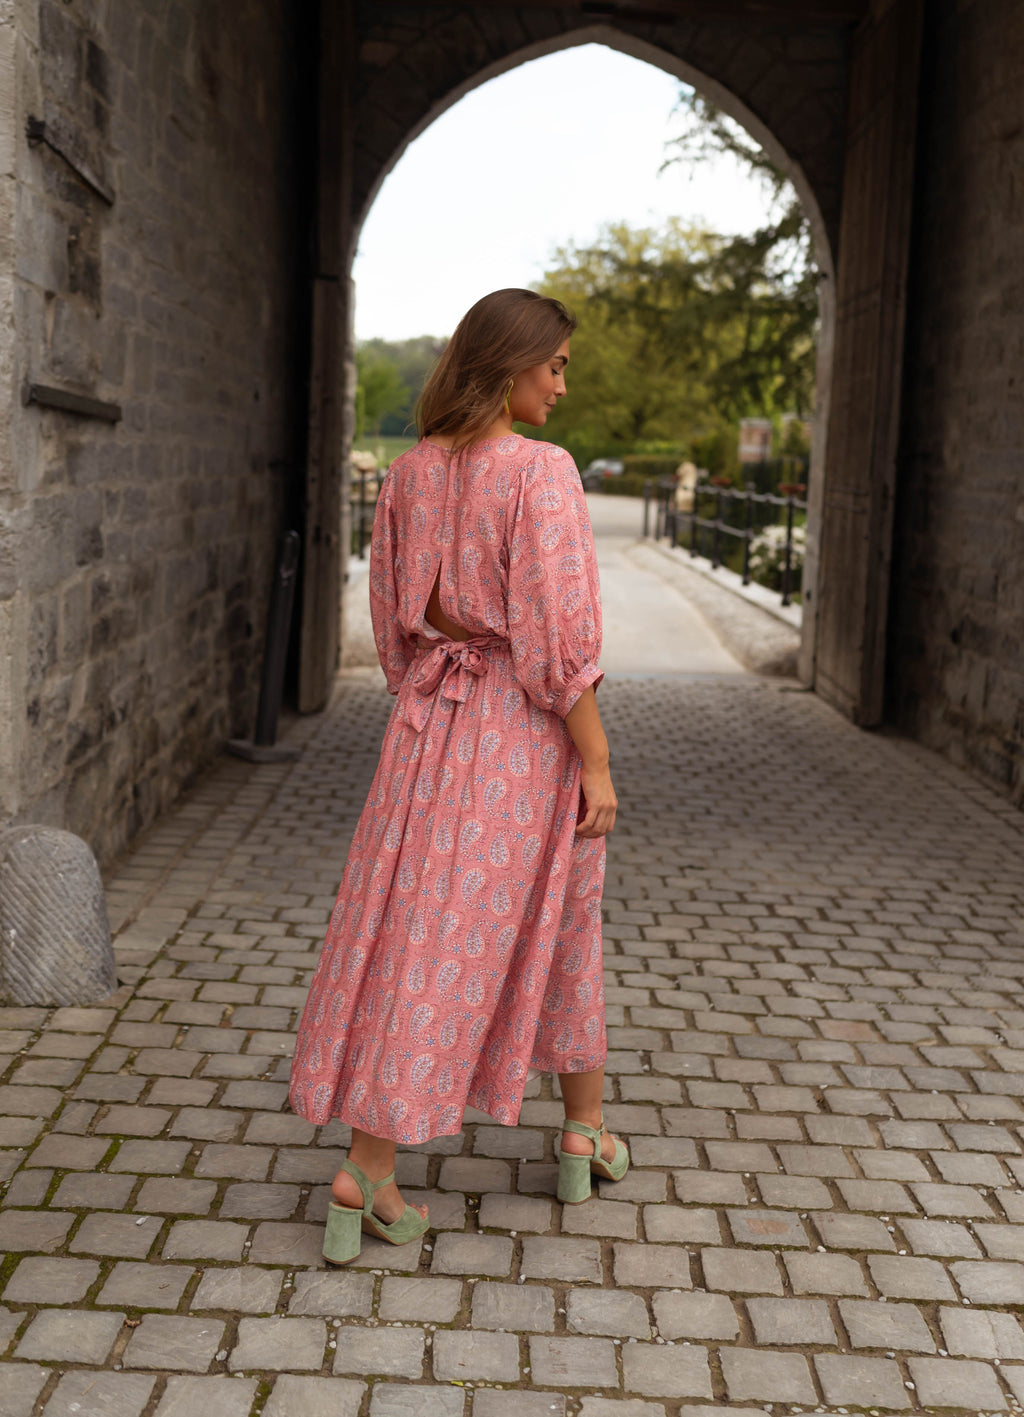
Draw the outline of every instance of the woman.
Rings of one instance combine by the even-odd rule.
[[[591,1195],[591,1173],[619,1180],[629,1164],[626,1148],[603,1130],[601,1107],[606,1050],[600,924],[605,844],[617,807],[595,695],[601,634],[598,578],[586,506],[576,467],[564,450],[514,435],[514,420],[541,427],[564,392],[573,319],[558,301],[512,288],[487,295],[464,316],[425,388],[418,409],[419,444],[394,462],[382,485],[372,539],[370,593],[377,652],[396,702],[299,1029],[290,1087],[293,1111],[319,1125],[337,1117],[353,1126],[350,1152],[333,1184],[324,1255],[341,1264],[358,1255],[361,1229],[399,1245],[426,1231],[426,1211],[404,1205],[394,1181],[394,1146],[459,1132],[467,1102],[513,1126],[530,1069],[559,1072],[566,1117],[559,1170],[558,1198],[578,1203]]]

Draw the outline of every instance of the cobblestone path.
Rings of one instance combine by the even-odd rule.
[[[807,693],[748,678],[609,682],[601,689],[623,809],[609,859],[606,938],[610,1037],[607,1121],[631,1140],[635,1165],[627,1180],[564,1212],[552,1199],[558,1103],[538,1084],[515,1131],[469,1116],[463,1135],[401,1152],[400,1176],[411,1199],[429,1200],[435,1232],[399,1251],[370,1241],[351,1270],[327,1273],[318,1262],[321,1224],[345,1132],[315,1129],[284,1110],[292,1033],[390,705],[377,674],[359,670],[343,678],[332,711],[293,730],[305,753],[294,767],[225,762],[121,864],[108,885],[125,988],[103,1007],[2,1010],[2,1136],[1,1416],[318,1417],[660,1417],[711,1413],[1019,1411],[1024,1403],[1024,836],[1024,817],[940,761],[894,740],[858,733]]]

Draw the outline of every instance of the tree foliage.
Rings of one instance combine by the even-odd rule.
[[[357,377],[357,438],[372,435],[402,435],[412,422],[413,408],[427,375],[445,346],[446,341],[429,335],[400,341],[370,340],[361,342],[356,353]]]
[[[566,443],[579,461],[630,449],[654,451],[658,443],[727,457],[738,420],[749,415],[776,418],[789,411],[808,417],[813,404],[818,285],[809,223],[792,187],[752,138],[700,95],[685,89],[680,104],[685,127],[672,144],[667,164],[730,154],[764,182],[772,199],[768,220],[754,233],[725,237],[675,220],[659,231],[610,225],[592,245],[568,245],[558,251],[541,289],[566,301],[580,316],[569,375],[571,393],[543,435]]]

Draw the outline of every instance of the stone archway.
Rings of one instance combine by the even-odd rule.
[[[809,497],[813,527],[821,502],[832,345],[836,192],[829,179],[841,134],[840,106],[835,104],[828,142],[818,137],[792,152],[765,119],[772,105],[764,99],[759,113],[725,80],[737,54],[727,46],[713,73],[676,51],[687,44],[713,62],[714,37],[699,32],[717,27],[685,24],[667,47],[662,34],[656,43],[649,26],[582,23],[578,14],[561,26],[545,15],[544,33],[529,37],[505,15],[505,33],[492,37],[489,54],[480,50],[479,35],[468,25],[449,27],[445,37],[446,66],[422,66],[432,76],[415,94],[392,78],[382,82],[399,61],[403,71],[418,63],[417,48],[436,50],[439,40],[433,29],[401,44],[372,30],[357,48],[361,61],[352,76],[358,136],[345,155],[349,209],[345,232],[339,232],[338,273],[329,295],[341,297],[334,314],[344,322],[345,353],[334,367],[347,369],[347,399],[351,399],[351,266],[362,224],[382,184],[410,143],[444,112],[474,88],[533,59],[590,43],[600,43],[660,68],[702,91],[757,139],[793,183],[809,215],[821,274],[821,332],[818,369],[819,405],[812,455]],[[343,522],[345,493],[338,478],[334,487],[320,475],[310,507],[319,513],[308,544],[321,547],[336,564],[333,574],[324,567],[310,579],[311,607],[322,623],[317,634],[308,614],[304,616],[303,707],[316,707],[326,696],[338,623],[332,595],[329,607],[323,593],[324,584],[341,588],[346,549],[344,533],[333,557],[323,528]],[[759,56],[749,34],[741,56],[748,73],[756,73],[777,103],[792,88],[793,70],[807,72],[808,58],[798,49],[765,40]],[[807,597],[804,661],[813,662],[815,596]],[[351,434],[351,409],[335,409],[340,447],[345,450]],[[830,53],[832,89],[844,77],[842,45],[834,41]],[[804,582],[813,587],[816,542],[812,534]],[[397,88],[402,95],[401,116],[383,91]],[[315,665],[316,649],[326,636],[330,639],[320,667]],[[797,133],[791,102],[786,127]],[[329,393],[314,373],[314,390]]]
[[[699,85],[764,143],[791,177],[811,215],[823,273],[818,422],[812,457],[810,522],[819,532],[808,551],[801,677],[855,721],[869,727],[882,719],[893,491],[900,406],[922,0],[763,0],[719,6],[699,0],[661,0],[656,9],[634,9],[630,0],[607,0],[595,25],[588,0],[539,6],[531,0],[479,0],[459,6],[342,0],[322,12],[320,219],[314,321],[306,541],[309,559],[304,594],[299,707],[312,710],[325,703],[337,661],[339,601],[344,563],[342,454],[351,430],[351,261],[360,224],[381,181],[412,138],[468,90],[525,60],[597,39]]]

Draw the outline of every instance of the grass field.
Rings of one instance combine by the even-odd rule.
[[[377,459],[379,467],[386,468],[394,458],[414,445],[417,438],[413,435],[404,437],[400,436],[382,437],[365,437],[359,441],[357,445],[360,450],[367,450],[373,452]]]

